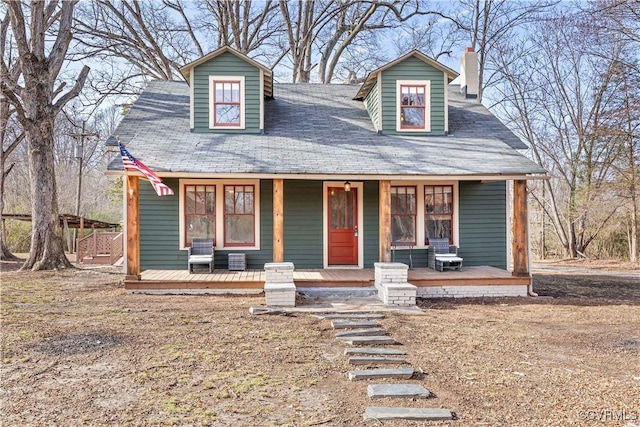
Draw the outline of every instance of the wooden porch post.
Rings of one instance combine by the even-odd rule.
[[[139,178],[136,176],[125,176],[126,183],[127,213],[127,247],[126,280],[140,280],[140,255],[139,232]]]
[[[284,262],[284,207],[283,209],[284,196],[283,179],[274,179],[273,182],[273,262]]]
[[[379,258],[380,262],[391,262],[391,186],[389,180],[381,180],[379,183]]]
[[[525,180],[514,180],[514,187],[513,212],[513,228],[512,243],[513,265],[513,276],[530,276],[528,261],[529,261],[528,249],[528,225],[527,202],[527,188]]]

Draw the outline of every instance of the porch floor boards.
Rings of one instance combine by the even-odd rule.
[[[203,272],[198,272],[191,274],[186,270],[146,270],[142,272],[140,281],[125,281],[125,288],[130,290],[193,289],[260,289],[264,288],[265,274],[263,270],[232,271],[220,269],[216,269],[213,273]],[[427,268],[417,268],[408,271],[408,282],[419,287],[450,285],[458,286],[465,285],[528,285],[531,281],[530,277],[514,277],[508,271],[488,266],[469,266],[460,271],[448,271],[440,272]],[[374,285],[374,269],[348,269],[332,268],[330,269],[295,269],[294,274],[294,281],[297,287],[369,287]]]

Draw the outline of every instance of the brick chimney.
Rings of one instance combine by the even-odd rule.
[[[472,47],[468,47],[460,58],[460,89],[462,94],[467,98],[478,98],[479,81],[478,60],[477,56]]]

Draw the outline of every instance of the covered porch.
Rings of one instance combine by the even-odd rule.
[[[212,273],[202,271],[192,275],[186,270],[146,270],[142,272],[140,280],[125,280],[125,288],[130,291],[139,292],[151,291],[160,292],[180,291],[198,293],[236,292],[257,293],[263,291],[265,280],[265,270],[230,271],[226,270],[216,270]],[[428,268],[416,268],[408,271],[408,282],[419,288],[418,296],[428,296],[430,292],[444,287],[461,289],[458,293],[464,293],[464,289],[470,289],[477,286],[488,287],[498,290],[514,286],[527,288],[531,282],[530,276],[514,276],[511,272],[490,266],[469,266],[460,271],[447,271],[441,272]],[[328,287],[374,287],[374,269],[349,269],[331,268],[329,269],[295,269],[294,274],[294,281],[297,288]]]

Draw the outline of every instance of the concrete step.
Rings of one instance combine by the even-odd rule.
[[[420,385],[414,384],[370,384],[368,387],[368,396],[371,398],[409,398],[413,399],[418,398],[425,398],[429,397],[430,393],[427,389]]]
[[[335,329],[345,329],[362,328],[377,327],[381,326],[377,323],[372,321],[357,321],[353,322],[345,321],[332,321],[331,326]]]
[[[400,368],[398,369],[374,369],[360,370],[350,371],[348,374],[349,380],[354,381],[358,380],[373,379],[387,378],[404,379],[410,379],[414,372],[414,368]]]
[[[354,365],[369,365],[374,364],[372,365],[385,364],[404,364],[408,363],[402,358],[388,357],[359,357],[350,357],[347,362]]]
[[[387,335],[387,333],[384,329],[380,328],[369,328],[367,329],[361,329],[346,331],[339,332],[334,335],[338,338],[346,337],[363,336],[380,336]]]
[[[400,344],[392,338],[388,336],[357,336],[353,337],[346,337],[338,338],[351,345],[395,345]]]
[[[364,418],[366,420],[376,420],[380,421],[387,420],[396,420],[400,419],[409,420],[436,421],[443,420],[451,420],[455,417],[451,410],[434,408],[409,408],[387,407],[369,407],[365,409]]]
[[[377,296],[378,291],[374,286],[360,287],[330,287],[312,286],[307,282],[298,282],[297,292],[302,295],[309,298],[316,298],[326,300],[335,300],[356,299],[376,301],[378,299],[373,298]]]
[[[407,353],[401,350],[389,348],[380,348],[363,347],[359,348],[346,348],[344,354],[347,355],[355,355],[359,354],[376,355],[404,355]]]
[[[376,313],[328,313],[324,314],[317,314],[313,316],[323,319],[381,319],[385,317],[384,314]]]

